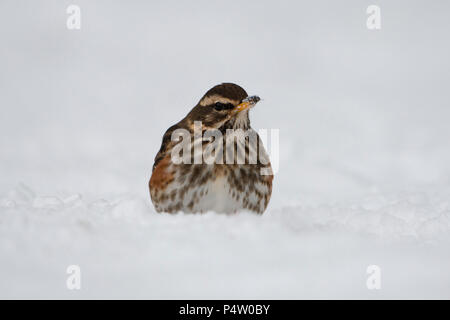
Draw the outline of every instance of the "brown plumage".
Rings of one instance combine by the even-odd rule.
[[[267,206],[271,196],[273,176],[269,159],[259,136],[250,126],[248,111],[260,100],[257,96],[249,97],[243,88],[233,83],[224,83],[214,87],[207,92],[185,118],[168,129],[163,137],[161,147],[155,158],[152,175],[149,184],[151,199],[157,211],[173,213],[180,211],[193,213],[211,211],[230,213],[247,210],[262,214]],[[173,158],[173,152],[179,149],[181,141],[171,136],[181,131],[185,132],[190,149],[182,155],[189,160],[179,163]],[[223,148],[216,148],[209,159],[206,155],[208,150],[212,149],[215,143],[222,143]],[[209,131],[219,135],[209,139],[206,137]],[[203,153],[199,158],[195,158],[195,148]],[[235,154],[234,161],[228,161],[228,157]],[[244,162],[239,162],[239,155]],[[256,153],[257,159],[251,157]],[[202,132],[200,136],[194,134]]]

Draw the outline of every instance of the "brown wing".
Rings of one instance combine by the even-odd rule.
[[[155,157],[152,171],[154,171],[159,162],[166,156],[171,139],[172,133],[177,129],[181,128],[180,124],[181,122],[177,124],[172,126],[167,130],[163,136],[161,146],[156,156]]]
[[[180,122],[172,126],[167,130],[163,136],[161,146],[155,158],[152,170],[152,174],[149,183],[149,189],[151,198],[158,212],[158,203],[165,200],[164,197],[165,197],[164,190],[174,179],[174,173],[170,169],[171,160],[170,156],[170,149],[172,145],[171,137],[174,130],[183,127],[180,125],[184,122],[180,120]]]
[[[157,165],[154,168],[149,183],[150,192],[153,193],[152,191],[160,190],[164,190],[167,185],[174,180],[174,174],[169,169],[170,163],[171,165],[170,155],[167,155],[166,157],[159,161]]]

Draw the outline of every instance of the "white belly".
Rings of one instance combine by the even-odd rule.
[[[235,190],[234,194],[227,181],[226,177],[220,177],[210,181],[200,188],[196,190],[194,189],[192,193],[193,197],[197,192],[197,195],[201,194],[201,189],[203,189],[203,195],[198,197],[198,201],[196,201],[193,210],[194,211],[198,212],[198,211],[202,212],[213,211],[221,213],[233,213],[238,211],[242,209],[242,199],[237,199]],[[233,198],[233,194],[235,195]],[[189,195],[187,198],[189,199]]]

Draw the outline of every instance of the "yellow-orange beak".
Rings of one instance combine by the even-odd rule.
[[[246,110],[255,106],[258,101],[260,101],[260,98],[257,96],[250,96],[246,98],[242,100],[242,101],[239,105],[235,107],[234,112],[234,113],[238,113],[242,111]]]

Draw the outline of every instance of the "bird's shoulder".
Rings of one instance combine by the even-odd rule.
[[[153,170],[157,167],[161,160],[165,158],[170,150],[171,145],[173,144],[172,140],[172,136],[175,131],[179,129],[184,129],[188,130],[188,129],[185,118],[179,122],[169,127],[165,132],[162,138],[162,140],[160,148],[154,159]]]

